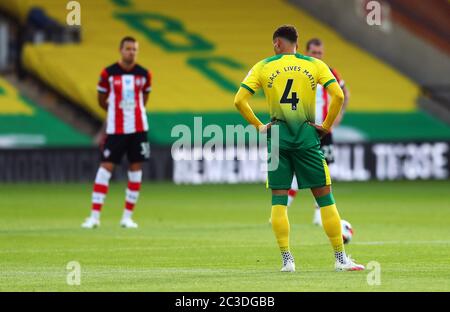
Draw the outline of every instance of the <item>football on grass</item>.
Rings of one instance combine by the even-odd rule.
[[[353,236],[353,230],[352,226],[349,222],[345,220],[341,220],[342,232],[343,240],[344,244],[348,244],[351,240]]]

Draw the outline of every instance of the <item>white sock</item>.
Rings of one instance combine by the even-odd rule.
[[[99,220],[100,218],[100,211],[96,210],[91,210],[91,218],[95,218],[93,219]]]
[[[122,218],[125,219],[131,218],[136,203],[139,197],[139,191],[142,180],[142,170],[138,171],[128,171],[128,186],[126,190],[126,194],[125,207]]]
[[[102,167],[99,167],[96,176],[94,185],[94,189],[92,195],[92,200],[91,217],[98,220],[100,217],[100,212],[105,200],[106,194],[108,190],[109,184],[110,179],[112,174],[109,171]]]
[[[293,262],[295,261],[293,256],[292,255],[289,251],[284,251],[286,252],[281,252],[282,259],[283,263],[283,265],[286,265],[288,261],[292,261]]]
[[[319,226],[323,226],[322,221],[321,215],[320,208],[315,208],[314,211],[313,220],[313,224]]]
[[[295,197],[294,196],[290,196],[290,194],[288,197],[288,201],[287,206],[290,206],[292,203]]]
[[[298,190],[298,189],[291,188],[288,192],[288,201],[287,206],[290,206],[294,200],[297,194]]]
[[[124,209],[122,219],[128,219],[132,217],[133,211],[126,209]]]
[[[345,251],[335,251],[335,255],[336,261],[337,261],[342,264],[346,264],[347,262],[347,257]]]
[[[315,214],[318,219],[322,219],[321,218],[320,208],[315,208]]]

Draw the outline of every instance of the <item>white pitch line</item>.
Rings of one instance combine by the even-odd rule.
[[[134,247],[130,247],[108,248],[104,249],[98,248],[84,248],[52,249],[19,249],[21,248],[14,249],[0,250],[0,254],[19,253],[65,253],[88,252],[109,252],[132,251],[142,251],[165,250],[207,249],[216,248],[263,248],[267,247],[265,243],[259,244],[243,244],[217,245],[195,246],[196,247],[188,246],[164,246]],[[357,242],[351,242],[350,245],[372,246],[383,245],[450,245],[450,240],[431,240],[429,241],[379,241]],[[325,243],[299,243],[297,247],[308,246],[315,246],[328,245]]]
[[[405,245],[416,244],[435,245],[450,244],[450,240],[432,240],[430,241],[382,241],[362,242],[352,242],[349,244],[356,245],[389,245],[396,244]]]

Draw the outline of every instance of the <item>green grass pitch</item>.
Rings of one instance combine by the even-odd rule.
[[[291,248],[296,259],[297,273],[280,273],[280,256],[268,221],[270,213],[270,192],[261,185],[230,185],[184,186],[148,183],[143,185],[135,217],[140,226],[137,230],[119,228],[118,224],[122,211],[125,183],[112,183],[104,209],[101,228],[93,230],[82,230],[79,225],[89,213],[91,184],[9,184],[0,186],[0,291],[450,291],[450,181],[436,182],[405,182],[335,183],[334,193],[342,218],[351,222],[355,231],[354,240],[347,246],[347,252],[364,265],[374,260],[381,264],[381,285],[368,285],[366,272],[334,272],[334,259],[327,239],[321,228],[312,225],[312,198],[309,191],[302,191],[289,211],[291,226]],[[66,280],[68,272],[66,266],[69,261],[78,261],[81,266],[81,286],[68,286]]]

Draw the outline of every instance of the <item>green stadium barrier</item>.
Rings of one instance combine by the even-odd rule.
[[[442,140],[450,140],[450,126],[433,117],[425,112],[419,110],[408,113],[397,113],[393,112],[385,113],[367,113],[347,112],[341,125],[336,131],[339,139],[346,141],[353,139],[345,137],[346,133],[357,134],[362,139],[358,140],[371,142],[378,141],[384,141],[397,142],[415,140],[427,140],[431,141]],[[151,143],[162,145],[170,145],[178,138],[170,136],[173,128],[178,125],[186,125],[191,131],[192,136],[194,136],[194,117],[202,117],[201,120],[203,129],[209,125],[218,125],[225,134],[226,125],[248,125],[238,112],[210,113],[194,113],[190,112],[174,113],[159,113],[155,112],[148,114],[149,122],[149,136]],[[269,122],[269,115],[261,113],[256,115],[264,122]],[[203,143],[209,139],[203,138]]]
[[[20,95],[17,100],[32,112],[28,114],[20,113],[12,113],[4,114],[0,113],[0,149],[19,147],[58,147],[81,146],[92,146],[92,138],[79,132],[53,115],[38,106],[30,100]]]

